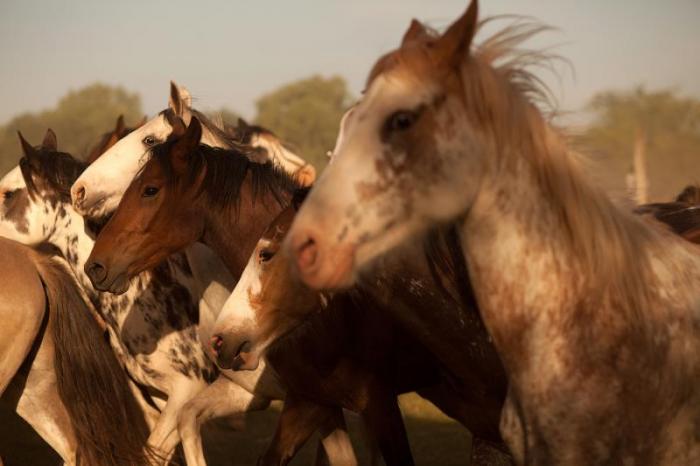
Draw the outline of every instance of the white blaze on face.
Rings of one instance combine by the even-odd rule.
[[[139,170],[147,162],[151,147],[166,140],[173,130],[164,115],[158,115],[119,141],[84,171],[72,187],[71,192],[74,205],[81,214],[97,217],[112,212],[117,206],[127,188]],[[80,197],[78,193],[81,189],[85,191],[81,202],[77,202]]]
[[[234,334],[242,330],[248,331],[257,329],[258,321],[256,310],[250,301],[250,297],[259,295],[262,287],[261,277],[263,271],[258,252],[269,245],[269,241],[261,239],[249,260],[247,265],[229,298],[224,305],[215,323],[213,333],[217,335]]]
[[[35,245],[47,240],[48,234],[51,229],[51,222],[55,222],[55,213],[52,207],[46,203],[33,201],[29,195],[26,184],[18,165],[5,175],[0,182],[0,236],[14,240],[27,245]]]

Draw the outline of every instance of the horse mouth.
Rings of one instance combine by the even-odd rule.
[[[94,288],[102,292],[107,292],[118,295],[124,294],[128,290],[130,282],[126,274],[127,273],[120,273],[111,280],[105,280],[100,283],[93,283]]]
[[[246,340],[238,347],[231,361],[231,369],[235,371],[244,370],[252,370],[256,369],[259,363],[258,359],[252,351],[252,346],[251,342]]]

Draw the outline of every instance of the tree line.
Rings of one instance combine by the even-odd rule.
[[[606,188],[619,197],[628,193],[630,177],[634,170],[634,150],[643,149],[649,200],[659,201],[670,199],[687,184],[700,182],[700,100],[682,96],[674,90],[649,91],[641,87],[626,91],[609,91],[593,96],[588,107],[593,119],[574,139],[575,146],[594,158],[594,173]],[[127,125],[134,124],[144,116],[139,95],[119,87],[97,83],[64,95],[55,107],[36,113],[23,113],[0,127],[0,174],[16,165],[20,152],[16,133],[20,129],[29,141],[39,141],[48,127],[58,134],[60,149],[79,157],[84,156],[104,132],[112,130],[117,116],[124,115]],[[340,118],[354,100],[343,78],[314,76],[281,86],[256,100],[257,114],[253,122],[273,130],[298,153],[321,171],[327,162],[326,153],[334,147]],[[229,124],[235,124],[237,119],[236,109],[222,108],[217,111]]]

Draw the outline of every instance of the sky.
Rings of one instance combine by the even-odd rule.
[[[53,107],[65,92],[99,81],[124,87],[141,95],[145,112],[151,115],[166,107],[170,79],[186,86],[195,98],[195,106],[203,110],[226,107],[253,118],[256,98],[288,82],[316,74],[344,76],[353,94],[358,96],[370,67],[381,54],[397,46],[412,17],[442,29],[466,10],[467,0],[199,0],[195,1],[165,0],[0,0],[0,124],[19,113]],[[576,114],[597,91],[624,90],[640,84],[650,89],[675,88],[683,95],[700,97],[700,0],[481,0],[481,16],[509,14],[527,15],[558,29],[532,42],[535,47],[557,46],[554,50],[571,61],[575,74],[561,67],[560,78],[544,76],[553,88],[562,110]]]

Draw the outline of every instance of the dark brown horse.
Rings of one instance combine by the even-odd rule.
[[[240,276],[249,256],[263,231],[254,231],[271,223],[262,223],[271,212],[279,213],[288,202],[293,184],[269,167],[250,163],[243,156],[217,155],[217,150],[198,146],[198,125],[195,119],[185,135],[154,150],[153,156],[127,191],[118,210],[102,231],[93,251],[87,270],[95,270],[95,280],[101,286],[107,287],[156,262],[171,252],[200,239],[220,254],[234,273]],[[500,386],[491,394],[482,393],[483,383],[477,385],[477,392],[473,398],[442,403],[445,411],[461,420],[480,437],[498,441],[497,424],[499,403],[505,392],[502,376]],[[441,294],[429,281],[425,284],[427,293]],[[395,396],[397,388],[393,386],[381,397]],[[355,321],[357,328],[368,332],[377,326],[367,325],[366,329]],[[381,312],[368,312],[372,319],[380,319]],[[313,379],[322,388],[322,372]],[[331,357],[349,350],[342,345]],[[291,358],[286,363],[290,368],[299,363]],[[377,309],[368,299],[366,309]],[[429,374],[431,365],[427,364],[421,370]],[[352,380],[344,378],[346,387],[352,387]],[[484,353],[480,347],[472,356]],[[416,348],[422,346],[415,342],[409,346]],[[394,403],[381,403],[391,409]],[[286,450],[277,447],[276,454]],[[496,359],[496,373],[500,367]],[[437,394],[433,398],[440,404]]]
[[[104,153],[118,142],[122,138],[129,134],[143,125],[147,119],[145,117],[133,127],[126,127],[124,120],[124,116],[120,115],[117,119],[115,127],[113,130],[105,133],[100,137],[100,141],[88,152],[88,155],[85,160],[87,164],[90,164],[99,158]]]
[[[669,225],[673,231],[689,241],[696,243],[700,243],[700,188],[696,185],[689,185],[679,194],[673,202],[648,204],[637,207],[634,211],[639,214],[647,214],[651,215],[659,221]]]

